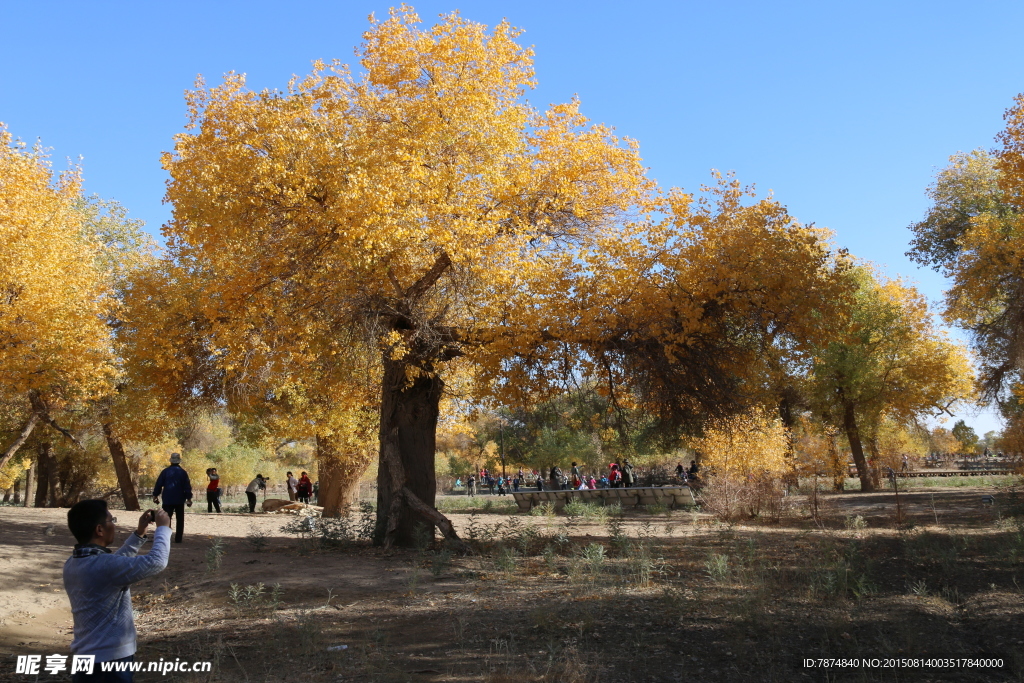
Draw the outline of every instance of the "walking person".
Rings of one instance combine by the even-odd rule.
[[[633,466],[629,461],[628,458],[624,458],[621,469],[622,473],[623,487],[633,487],[636,483],[636,478]]]
[[[248,501],[250,513],[255,513],[255,509],[257,500],[257,491],[266,489],[267,480],[263,478],[262,474],[257,474],[255,478],[250,482],[245,491]]]
[[[130,671],[101,673],[98,665],[102,662],[133,662],[137,647],[137,633],[135,628],[130,590],[130,584],[161,572],[167,565],[170,545],[170,518],[165,510],[151,510],[143,513],[136,529],[115,552],[110,549],[117,535],[116,518],[111,515],[105,500],[86,500],[75,504],[67,513],[68,526],[76,541],[72,557],[65,562],[63,569],[63,584],[72,608],[74,628],[70,651],[73,655],[94,656],[93,673],[78,672],[72,675],[72,683],[88,683],[92,681],[116,681],[120,683],[132,683],[134,674]],[[152,548],[148,554],[139,556],[138,551],[145,542],[147,526],[154,522],[156,526]]]
[[[295,501],[297,497],[298,481],[290,471],[286,473],[286,482],[289,499],[291,501]]]
[[[160,504],[159,498],[162,492],[164,500],[162,507],[171,518],[176,518],[174,542],[182,543],[184,524],[184,510],[185,506],[191,507],[193,494],[188,474],[180,465],[181,457],[179,453],[172,453],[170,457],[170,466],[164,469],[158,477],[153,492],[153,504]]]
[[[611,488],[619,488],[622,483],[622,476],[618,463],[610,463],[610,471],[608,477]]]
[[[561,490],[561,482],[562,474],[560,468],[556,465],[551,468],[549,473],[550,485],[550,490]]]
[[[467,496],[476,496],[476,478],[474,474],[470,474],[467,480]]]
[[[297,500],[308,505],[312,491],[312,483],[306,472],[302,472],[298,482],[296,493],[297,493]]]
[[[208,513],[212,513],[215,508],[217,513],[221,513],[221,508],[219,500],[222,490],[220,486],[219,475],[216,468],[209,468],[206,472],[209,479],[207,490]]]

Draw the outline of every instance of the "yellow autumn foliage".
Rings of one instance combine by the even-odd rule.
[[[537,279],[551,279],[552,261],[544,256],[557,243],[582,239],[638,201],[647,186],[634,142],[617,140],[606,127],[588,124],[575,101],[539,113],[520,98],[533,83],[532,52],[514,42],[520,32],[503,22],[489,31],[454,14],[424,30],[410,7],[403,7],[371,25],[359,54],[365,75],[355,79],[344,65],[316,63],[313,74],[293,81],[286,92],[246,90],[244,77],[230,74],[221,86],[198,88],[188,96],[191,129],[162,160],[172,177],[167,194],[175,215],[165,230],[171,255],[182,265],[200,264],[193,291],[202,293],[195,302],[216,352],[216,363],[228,379],[257,369],[280,384],[307,381],[321,360],[384,347],[390,359],[406,361],[410,373],[418,366],[409,339],[433,334],[417,326],[428,320],[434,335],[453,325],[462,327],[460,341],[471,341],[474,331],[500,325],[508,311],[504,303]],[[363,397],[334,395],[335,404],[351,399],[361,406]],[[367,330],[364,339],[352,339],[351,328]],[[519,310],[535,320],[540,312]]]
[[[691,442],[692,447],[702,454],[702,466],[714,475],[733,478],[742,477],[780,477],[792,470],[792,463],[787,456],[790,448],[790,434],[778,417],[772,416],[761,408],[755,408],[745,413],[714,421],[706,428],[703,436]]]
[[[39,391],[48,402],[59,402],[96,396],[108,390],[113,372],[110,335],[104,319],[110,304],[107,286],[96,266],[98,245],[83,232],[82,215],[75,207],[81,192],[78,172],[72,169],[55,178],[44,152],[38,147],[30,149],[15,141],[6,128],[0,127],[0,368],[0,392],[7,398],[22,396],[27,407],[29,390]]]

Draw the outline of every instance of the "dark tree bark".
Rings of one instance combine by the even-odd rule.
[[[112,429],[110,423],[104,422],[102,428],[114,466],[117,477],[122,499],[126,510],[137,511],[141,509],[136,490],[132,478],[123,445]]]
[[[852,454],[858,471],[862,492],[874,491],[875,489],[865,456],[857,423],[854,403],[846,397],[844,392],[840,389],[839,393],[843,411],[844,428],[850,445]]]
[[[35,497],[35,507],[49,507],[55,499],[57,481],[56,460],[51,451],[51,443],[43,441],[38,444],[38,478]]]
[[[429,367],[419,367],[417,376],[410,381],[407,377],[405,359],[393,360],[385,355],[383,372],[380,429],[380,455],[378,477],[377,520],[374,537],[375,544],[387,546],[415,546],[417,525],[427,524],[431,531],[436,525],[448,540],[461,549],[466,549],[449,520],[435,509],[436,482],[435,477],[436,426],[444,383]]]
[[[453,264],[446,252],[441,252],[430,269],[408,288],[404,288],[394,273],[388,273],[395,290],[396,299],[381,304],[383,326],[402,335],[406,345],[400,358],[392,358],[392,349],[384,349],[382,388],[380,409],[377,517],[373,542],[385,546],[415,546],[417,525],[427,523],[432,536],[434,526],[440,529],[447,540],[460,550],[469,551],[449,520],[436,509],[435,453],[437,420],[444,384],[435,370],[435,364],[448,361],[462,354],[460,346],[464,341],[457,330],[438,324],[436,319],[414,314],[421,299]]]
[[[55,507],[70,507],[79,501],[84,493],[89,483],[90,477],[89,473],[76,468],[70,458],[57,462],[59,491],[55,501]]]
[[[781,392],[778,408],[781,421],[786,428],[789,434],[793,434],[796,423],[795,410],[798,399],[796,391],[790,387],[786,387]],[[783,475],[782,480],[788,489],[799,486],[799,479],[796,468],[792,466],[795,456],[795,445],[792,439],[787,439],[785,458],[791,465],[790,471]]]
[[[444,382],[438,377],[421,374],[410,383],[406,378],[406,363],[385,357],[382,386],[380,430],[380,459],[378,473],[378,498],[375,542],[389,545],[410,546],[414,544],[416,524],[423,522],[405,503],[402,489],[407,488],[427,505],[434,507],[436,491],[434,467],[437,419]]]
[[[359,480],[365,469],[358,458],[344,458],[334,439],[327,435],[316,435],[317,462],[319,486],[318,493],[318,504],[324,507],[323,517],[337,517],[347,515],[351,505],[358,503]]]
[[[840,455],[836,442],[836,438],[833,432],[828,438],[829,442],[829,464],[833,490],[840,493],[844,491],[845,479],[847,476],[847,469],[845,461]]]
[[[30,468],[26,470],[25,481],[25,488],[23,504],[24,507],[30,507],[32,504],[32,497],[35,489],[33,488],[37,466],[35,462],[33,462]]]

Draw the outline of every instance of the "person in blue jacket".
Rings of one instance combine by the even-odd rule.
[[[177,544],[182,541],[184,525],[184,511],[185,505],[192,506],[192,491],[188,473],[180,466],[181,456],[177,453],[172,453],[170,459],[171,464],[160,473],[153,490],[153,500],[155,504],[160,504],[159,498],[162,492],[164,500],[162,507],[171,517],[176,517],[175,535],[174,540]]]

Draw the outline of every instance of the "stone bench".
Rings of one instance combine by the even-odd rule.
[[[661,503],[673,509],[685,506],[695,506],[696,502],[690,486],[676,485],[674,486],[615,488],[578,490],[517,491],[512,493],[520,512],[528,512],[534,507],[543,503],[551,503],[556,510],[561,510],[570,501],[574,500],[605,505],[619,505],[633,507],[640,505],[650,506]]]

